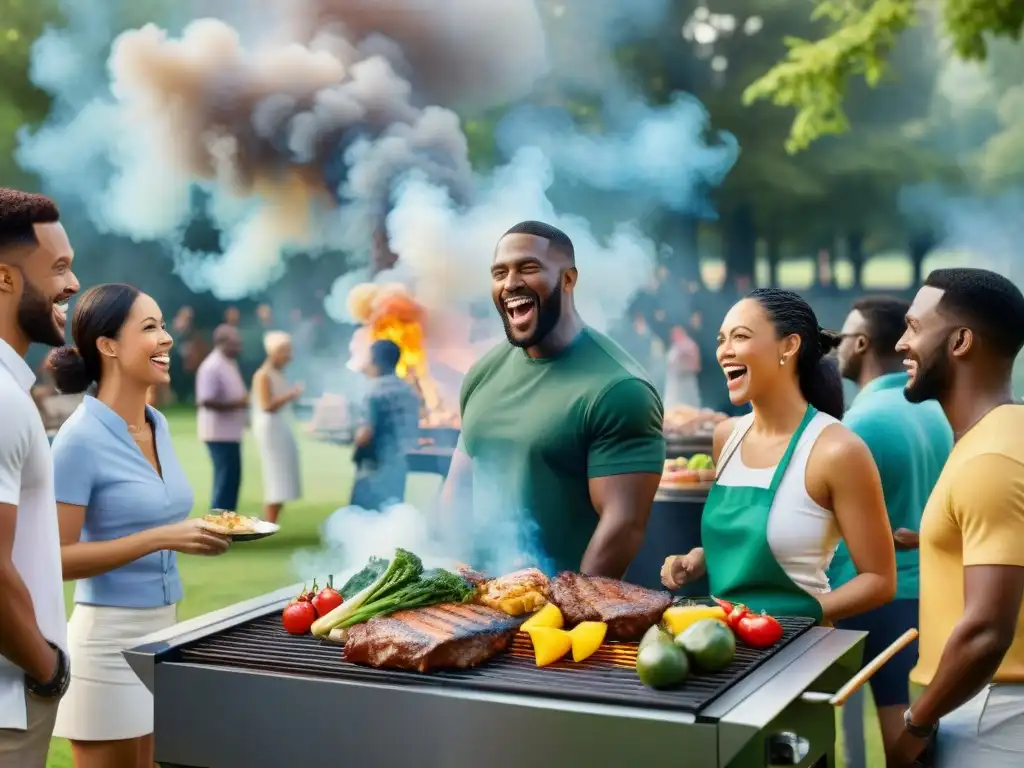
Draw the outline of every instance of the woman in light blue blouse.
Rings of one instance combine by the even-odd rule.
[[[206,530],[201,519],[189,519],[194,496],[173,449],[166,418],[145,403],[150,387],[169,382],[169,354],[172,344],[156,301],[130,285],[110,284],[91,288],[78,301],[72,321],[72,335],[77,347],[62,347],[51,354],[50,363],[59,391],[78,394],[97,384],[95,397],[88,396],[60,430],[53,444],[56,499],[58,503],[64,580],[77,580],[74,611],[68,625],[72,679],[68,693],[60,705],[55,735],[70,739],[76,768],[152,768],[153,698],[124,661],[121,652],[143,636],[174,624],[182,591],[176,552],[214,556],[227,550],[229,541]]]

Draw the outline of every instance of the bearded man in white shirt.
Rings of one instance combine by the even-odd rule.
[[[73,252],[54,202],[41,196],[0,188],[0,768],[44,768],[59,702],[69,682],[60,545],[50,449],[42,420],[29,392],[36,378],[24,358],[32,342],[56,347],[65,343],[66,301],[80,289],[71,268]]]

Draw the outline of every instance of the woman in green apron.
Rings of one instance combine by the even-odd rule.
[[[702,546],[686,554],[667,558],[662,573],[664,584],[673,589],[706,573],[714,596],[778,616],[806,616],[825,623],[872,609],[891,600],[895,589],[895,556],[878,471],[865,444],[837,421],[843,414],[842,382],[834,365],[825,356],[839,340],[820,329],[811,307],[795,293],[774,289],[758,289],[734,306],[725,318],[719,336],[718,361],[725,372],[731,403],[752,405],[752,414],[718,426],[713,449],[718,475],[702,513]],[[846,540],[859,576],[832,592],[824,574],[840,537]]]

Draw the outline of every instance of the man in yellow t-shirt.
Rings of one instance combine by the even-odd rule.
[[[888,768],[913,765],[932,740],[936,730],[934,760],[939,768],[995,768],[1024,766],[1024,444],[1024,406],[1013,402],[1010,373],[1024,343],[1024,296],[1007,278],[978,268],[933,271],[917,295],[907,315],[907,330],[896,348],[904,354],[910,378],[904,393],[911,402],[938,399],[958,440],[923,512],[920,535],[920,626],[919,659],[910,680],[927,688],[904,716],[905,728],[889,755]]]

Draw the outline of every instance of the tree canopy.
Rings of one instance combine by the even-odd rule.
[[[887,73],[888,58],[899,39],[908,28],[922,20],[926,12],[919,9],[916,0],[820,0],[812,13],[812,18],[828,20],[830,34],[817,40],[792,37],[785,39],[788,51],[784,59],[748,87],[743,95],[747,105],[762,100],[797,110],[786,143],[787,150],[792,153],[805,149],[822,136],[840,134],[850,128],[843,104],[850,80],[861,76],[871,87],[880,83]],[[956,54],[965,60],[984,61],[989,50],[988,36],[1020,40],[1024,25],[1024,0],[942,0],[942,23]]]

